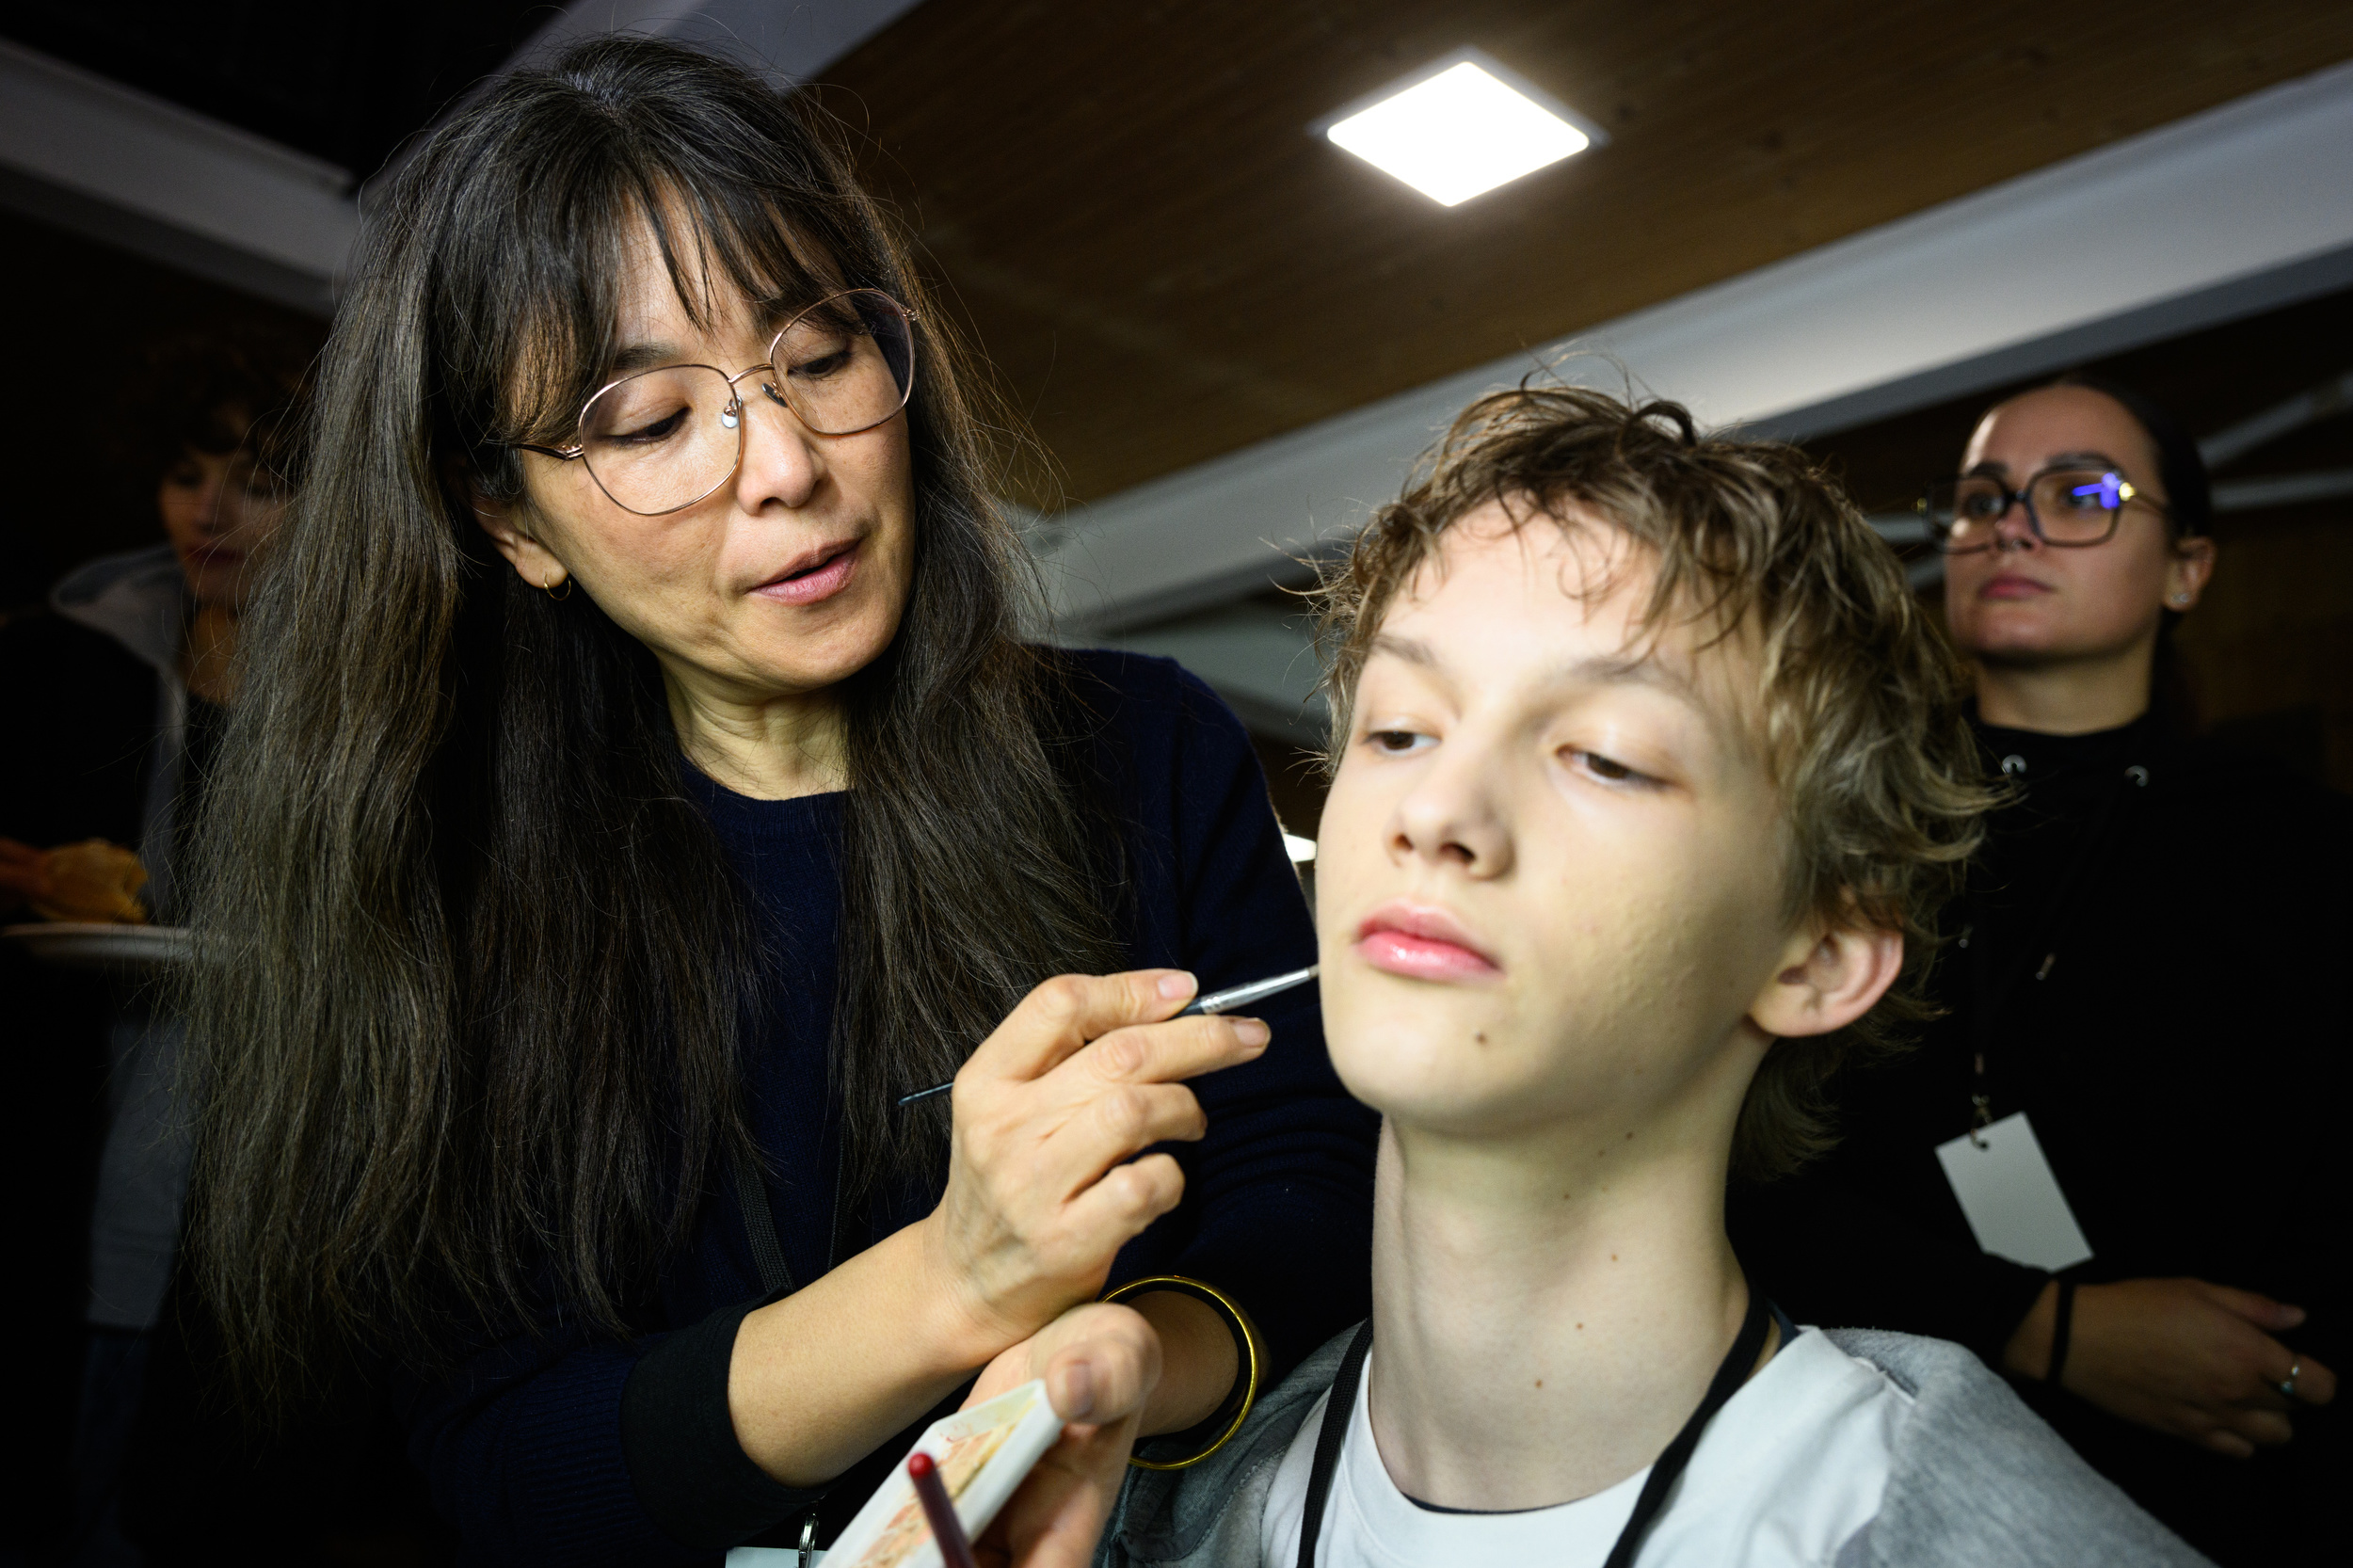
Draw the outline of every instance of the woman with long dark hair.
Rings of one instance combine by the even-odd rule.
[[[1364,1309],[1370,1127],[1331,1079],[1311,1003],[1268,1006],[1264,1021],[1175,1016],[1194,993],[1313,962],[1313,936],[1246,738],[1206,689],[1170,664],[1026,646],[1024,557],[994,504],[969,371],[816,115],[735,67],[660,42],[604,39],[500,84],[429,140],[379,199],[321,371],[309,472],[248,632],[246,697],[226,736],[197,888],[200,953],[185,1000],[202,1098],[193,1260],[245,1386],[281,1406],[356,1368],[395,1364],[414,1454],[477,1560],[686,1561],[746,1541],[824,1545],[921,1423],[963,1397],[1042,1375],[1071,1430],[998,1527],[1019,1560],[1081,1563],[1136,1437],[1182,1461],[1232,1429],[1257,1385]]]
[[[2196,442],[2163,409],[2129,387],[2072,376],[1998,403],[1980,419],[1953,476],[1929,487],[1926,508],[1946,563],[1945,608],[1956,643],[1977,664],[1975,726],[1988,773],[2009,783],[1931,983],[1945,1012],[1914,1053],[1840,1084],[1844,1144],[1793,1185],[1743,1193],[1740,1242],[1781,1301],[1817,1320],[1867,1323],[1960,1340],[2017,1381],[2024,1395],[2083,1455],[2201,1550],[2226,1563],[2336,1561],[2344,1551],[2334,1496],[2345,1473],[2345,1436],[2331,1405],[2347,1350],[2341,1262],[2348,1182],[2339,1122],[2347,1032],[2342,1003],[2353,824],[2345,802],[2266,761],[2191,738],[2166,668],[2171,626],[2197,607],[2217,566],[2208,480]]]

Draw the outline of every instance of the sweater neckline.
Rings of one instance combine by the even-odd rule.
[[[781,799],[760,799],[733,792],[700,770],[681,752],[677,762],[684,791],[722,835],[736,838],[770,839],[830,830],[838,822],[846,792],[827,792]]]

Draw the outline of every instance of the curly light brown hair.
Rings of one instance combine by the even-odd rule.
[[[1960,663],[1910,588],[1900,563],[1833,481],[1794,446],[1699,434],[1687,409],[1668,401],[1631,404],[1588,389],[1525,386],[1474,402],[1420,464],[1401,498],[1379,510],[1317,590],[1334,723],[1326,766],[1337,766],[1359,676],[1386,612],[1460,519],[1493,502],[1522,525],[1531,517],[1569,520],[1573,506],[1608,520],[1656,572],[1640,625],[1648,635],[1670,624],[1699,624],[1710,641],[1753,636],[1763,664],[1753,735],[1785,808],[1785,920],[1900,932],[1905,956],[1897,982],[1865,1017],[1830,1036],[1777,1041],[1750,1087],[1734,1133],[1734,1171],[1753,1179],[1794,1172],[1835,1142],[1826,1085],[1847,1061],[1894,1051],[1935,1012],[1924,989],[1940,910],[1955,894],[1993,798],[1962,714],[1967,686]]]

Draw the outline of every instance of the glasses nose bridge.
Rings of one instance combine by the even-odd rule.
[[[744,378],[762,374],[778,375],[773,361],[762,361],[730,375],[722,374],[730,391],[729,411],[737,439],[735,460],[721,486],[733,482],[740,476],[750,455],[750,421],[744,415],[744,401],[739,384]],[[812,433],[799,412],[773,382],[760,382],[760,391],[789,417],[788,432],[807,449]]]
[[[744,377],[765,373],[782,379],[772,360],[760,362],[724,377],[730,391],[730,411],[741,410],[743,396],[739,384]],[[760,382],[760,390],[776,405],[799,416],[775,380]]]

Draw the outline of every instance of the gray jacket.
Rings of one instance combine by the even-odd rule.
[[[1880,1512],[1840,1550],[1835,1568],[1983,1568],[2039,1565],[2054,1568],[2184,1568],[2207,1562],[2090,1468],[1972,1353],[1951,1343],[1881,1331],[1834,1330],[1829,1336],[1842,1351],[1879,1368],[1915,1400],[1900,1431]],[[1096,1556],[1096,1568],[1258,1568],[1260,1527],[1276,1470],[1307,1415],[1333,1382],[1353,1328],[1321,1348],[1258,1405],[1234,1440],[1201,1464],[1177,1472],[1132,1470]]]
[[[190,1128],[174,1096],[182,1034],[177,1022],[155,1016],[141,997],[119,1006],[109,1027],[107,1120],[91,1213],[86,1321],[101,1327],[142,1332],[155,1327],[176,1253],[190,1160]],[[151,749],[138,855],[150,876],[143,894],[158,922],[171,923],[180,914],[174,854],[181,826],[176,821],[185,753],[188,698],[179,666],[186,602],[186,582],[171,547],[166,544],[88,562],[56,584],[50,599],[56,614],[111,638],[155,671],[155,744]]]

